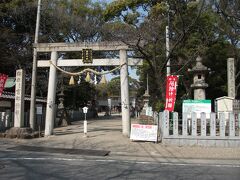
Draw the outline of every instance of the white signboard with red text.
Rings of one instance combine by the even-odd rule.
[[[146,141],[150,141],[157,142],[157,125],[148,125],[136,124],[132,124],[131,126],[131,130],[130,139],[135,140]]]
[[[166,97],[165,110],[170,111],[170,112],[174,111],[174,107],[176,99],[177,84],[178,80],[178,76],[176,76],[170,75],[172,76],[167,76],[166,91]]]

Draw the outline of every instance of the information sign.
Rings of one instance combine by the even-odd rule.
[[[148,125],[136,124],[132,124],[131,126],[131,130],[130,139],[135,140],[148,141],[152,141],[156,142],[157,140],[157,125]]]
[[[192,117],[191,116],[191,113],[194,112],[197,114],[197,118],[200,118],[202,112],[206,113],[206,117],[209,119],[210,118],[211,108],[211,100],[184,100],[183,103],[182,109],[183,113],[187,113],[188,114],[188,118]]]

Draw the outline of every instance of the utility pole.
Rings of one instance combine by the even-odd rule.
[[[167,71],[166,75],[168,76],[171,75],[171,71],[170,66],[171,65],[170,60],[170,56],[169,58],[170,52],[170,10],[169,5],[167,5],[168,7],[168,17],[167,22],[168,20],[168,25],[166,27],[166,58],[167,62],[166,67]]]
[[[166,63],[167,68],[166,66],[167,71],[166,75],[169,76],[171,74],[170,65],[171,65],[170,62],[169,53],[170,55],[170,45],[169,38],[170,40],[169,35],[169,26],[166,26],[166,55],[167,65]]]
[[[36,116],[35,112],[36,102],[36,85],[37,67],[37,52],[36,48],[34,48],[33,55],[32,76],[31,91],[31,95],[30,112],[30,127],[33,129],[35,129],[35,122]],[[36,25],[35,34],[35,38],[34,43],[38,43],[39,26],[40,22],[40,16],[41,0],[38,0],[37,14]]]

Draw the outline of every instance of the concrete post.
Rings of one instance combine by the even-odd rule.
[[[121,98],[122,116],[122,131],[123,135],[129,136],[130,134],[130,116],[129,99],[129,91],[128,74],[128,67],[127,58],[127,54],[126,50],[120,50],[120,62],[121,68],[120,72],[121,86]]]
[[[33,57],[32,78],[31,89],[31,95],[30,112],[30,127],[33,129],[35,129],[35,124],[36,116],[35,112],[36,102],[36,85],[37,67],[37,52],[36,48],[34,48]],[[41,0],[38,0],[37,17],[36,21],[35,38],[34,43],[38,43],[39,27],[40,24]]]
[[[174,136],[178,136],[178,114],[179,113],[175,112],[173,114],[173,134]]]
[[[206,117],[206,113],[202,112],[201,115],[201,136],[204,136],[205,138],[206,134],[206,123],[207,125]]]
[[[240,112],[238,115],[238,126],[240,132]]]
[[[163,137],[168,137],[169,135],[169,111],[164,111],[163,114],[163,123],[164,121],[163,130]]]
[[[45,130],[45,136],[47,136],[52,135],[53,131],[54,123],[54,108],[55,104],[56,90],[56,76],[57,74],[56,69],[51,63],[50,68],[49,76],[48,87],[48,91],[47,102],[46,113]],[[53,64],[57,64],[57,57],[58,59],[57,53],[58,52],[54,51],[52,52],[51,53],[51,60]]]
[[[191,135],[193,136],[197,136],[197,115],[194,111],[191,115],[192,119],[192,124]]]
[[[211,113],[210,116],[210,135],[211,137],[215,137],[216,135],[216,113]]]
[[[159,125],[158,123],[160,133],[162,137],[163,131],[163,123],[164,125],[163,118],[163,112],[160,112],[158,117],[159,121],[158,120]]]
[[[230,113],[229,118],[229,135],[230,137],[234,137],[235,135],[235,120],[234,113]]]
[[[183,136],[187,136],[188,134],[188,123],[187,125],[188,119],[188,114],[187,113],[183,113],[182,122],[182,134]]]
[[[220,125],[219,123],[220,129],[220,137],[225,137],[225,122],[226,122],[225,118],[225,114],[223,113],[219,113]]]

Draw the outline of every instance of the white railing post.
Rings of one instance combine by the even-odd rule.
[[[235,135],[235,120],[234,113],[230,113],[229,122],[229,135],[230,137],[234,137]]]
[[[220,125],[219,123],[220,129],[220,137],[225,137],[225,114],[223,113],[219,113]]]
[[[173,114],[173,134],[174,136],[178,136],[178,114],[179,113],[175,112]]]
[[[216,114],[215,113],[211,113],[210,116],[210,135],[211,137],[215,137],[216,135]]]
[[[5,127],[8,128],[10,127],[10,113],[6,113],[5,120]]]
[[[238,136],[240,137],[240,112],[238,115],[238,132],[239,132]]]
[[[2,118],[1,117],[3,128],[6,128],[5,124],[6,122],[6,112],[2,112],[1,116]]]
[[[164,111],[163,115],[164,113],[163,118],[164,122],[163,127],[163,137],[165,137],[169,136],[169,111]]]
[[[187,123],[188,117],[188,113],[183,113],[182,122],[182,134],[183,136],[187,136],[188,135],[188,131],[186,130],[188,130]]]
[[[191,115],[192,121],[192,128],[191,135],[193,136],[197,136],[197,115],[194,111]]]
[[[238,127],[240,131],[240,112],[238,115]]]
[[[163,122],[164,124],[163,119],[164,121],[163,116],[163,112],[159,112],[159,116],[158,119],[159,117],[159,122],[158,127],[160,131],[161,136],[163,132]]]
[[[1,131],[4,127],[3,128],[2,116],[2,112],[0,112],[0,129]]]
[[[240,130],[240,112],[238,115],[238,127]]]
[[[206,113],[201,113],[201,136],[206,136]]]

